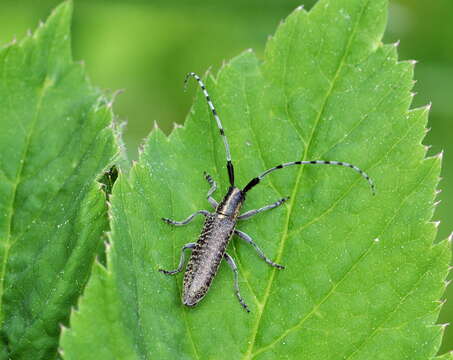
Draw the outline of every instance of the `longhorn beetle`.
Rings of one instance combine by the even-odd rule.
[[[195,216],[200,214],[205,216],[204,226],[197,242],[185,244],[182,248],[179,265],[176,269],[170,271],[159,269],[163,274],[172,275],[181,272],[185,261],[185,249],[191,249],[192,253],[184,275],[182,298],[183,304],[190,307],[197,305],[206,294],[219,268],[221,262],[224,258],[233,271],[234,275],[234,286],[236,295],[243,308],[249,313],[248,307],[240,295],[238,280],[238,270],[233,258],[225,251],[233,235],[237,236],[254,247],[259,256],[269,265],[278,269],[285,269],[282,265],[276,263],[268,258],[250,236],[236,228],[237,220],[244,220],[262,212],[275,208],[287,201],[288,197],[279,200],[272,204],[240,214],[240,210],[245,200],[247,193],[261,181],[264,177],[272,172],[289,166],[310,164],[333,165],[348,167],[358,172],[367,180],[374,195],[374,183],[366,173],[356,166],[346,162],[317,160],[307,161],[297,161],[280,164],[265,171],[253,179],[242,189],[235,187],[234,170],[231,158],[229,144],[217,112],[211,100],[204,84],[198,75],[192,72],[185,77],[185,85],[190,77],[195,78],[202,90],[208,105],[215,119],[224,143],[226,154],[226,164],[230,185],[227,193],[219,205],[212,195],[216,189],[216,183],[211,176],[205,173],[205,177],[211,187],[207,194],[207,200],[216,211],[212,213],[206,210],[199,210],[182,221],[176,221],[166,218],[161,218],[164,222],[176,226],[182,226],[191,222]]]

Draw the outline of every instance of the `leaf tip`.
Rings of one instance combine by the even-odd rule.
[[[55,17],[62,16],[62,17],[67,19],[69,24],[72,14],[73,8],[73,4],[72,0],[66,0],[52,10],[51,15],[51,17]],[[41,23],[40,26],[41,28]]]
[[[136,160],[132,160],[132,168],[136,168],[138,166],[138,162]]]
[[[62,335],[69,330],[69,328],[63,324],[61,323],[59,323],[59,326],[61,335]]]
[[[108,109],[110,109],[112,108],[115,101],[118,96],[125,92],[125,89],[116,89],[118,90],[114,91],[106,105]]]
[[[112,243],[108,241],[104,241],[105,250],[107,257],[107,259],[110,255],[112,251]],[[104,267],[97,257],[96,256],[96,261],[101,265]],[[108,234],[109,238],[111,238],[112,232],[109,231]]]
[[[178,129],[184,128],[182,127],[184,126],[178,123],[174,122],[173,125],[173,127],[172,132],[177,130]]]
[[[447,299],[443,299],[439,300],[435,300],[434,303],[439,304],[441,306],[443,306],[447,301]]]
[[[72,11],[73,5],[73,1],[71,0],[65,0],[58,6],[52,11],[56,12],[66,10]]]
[[[146,144],[142,143],[138,146],[138,154],[140,158],[145,152]]]
[[[447,239],[447,240],[451,245],[453,238],[453,232],[451,232]]]
[[[442,221],[433,221],[431,222],[437,230],[437,228],[438,228],[441,222]]]

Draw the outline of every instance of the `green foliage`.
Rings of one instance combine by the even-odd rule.
[[[282,272],[267,266],[248,245],[234,239],[229,250],[239,264],[241,291],[253,312],[244,313],[235,298],[230,268],[222,266],[210,292],[196,309],[184,308],[180,301],[181,277],[167,278],[156,269],[176,267],[182,245],[195,240],[203,219],[183,228],[172,228],[160,221],[162,216],[180,219],[208,205],[204,197],[208,187],[201,174],[206,169],[221,185],[216,197],[226,190],[227,179],[221,139],[200,92],[183,129],[175,129],[168,139],[158,128],[150,134],[140,158],[127,175],[121,173],[111,196],[111,244],[107,252],[107,269],[97,264],[77,311],[71,316],[71,329],[64,332],[61,343],[64,359],[193,359],[296,359],[432,359],[439,348],[443,326],[433,326],[438,316],[450,254],[448,241],[433,245],[437,227],[430,222],[440,167],[440,156],[428,158],[422,144],[429,107],[410,110],[413,63],[397,61],[396,46],[380,43],[386,20],[386,0],[321,0],[309,13],[299,9],[289,16],[267,45],[263,63],[248,51],[222,68],[216,79],[208,76],[207,85],[218,108],[231,144],[239,185],[266,169],[283,161],[321,159],[349,161],[365,169],[377,183],[378,193],[374,198],[362,178],[346,168],[316,166],[285,169],[270,176],[248,195],[245,211],[290,195],[291,199],[286,205],[240,224],[239,228],[250,234],[271,258],[287,266]]]
[[[0,50],[0,295],[0,359],[50,359],[55,358],[61,323],[67,323],[70,309],[76,302],[88,278],[95,254],[100,244],[100,236],[107,227],[105,196],[95,178],[111,163],[117,150],[111,125],[111,111],[104,98],[87,83],[82,66],[72,63],[70,37],[71,3],[65,3],[54,12],[46,24],[20,42],[10,44]]]
[[[453,358],[453,352],[448,352],[450,353],[445,354],[442,356],[437,357],[434,359],[439,360],[452,360]]]

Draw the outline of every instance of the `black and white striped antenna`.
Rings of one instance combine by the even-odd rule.
[[[358,172],[361,176],[367,180],[371,188],[373,195],[375,194],[375,186],[371,178],[362,170],[358,167],[352,164],[345,162],[335,161],[315,160],[310,161],[299,161],[284,163],[266,170],[257,177],[253,178],[245,187],[243,190],[244,194],[249,191],[261,181],[263,177],[274,171],[290,166],[295,165],[307,165],[311,164],[324,165],[334,165],[346,167],[350,168]]]
[[[227,167],[230,184],[232,186],[234,186],[234,169],[232,164],[231,157],[230,149],[228,141],[220,119],[216,110],[212,102],[204,84],[200,77],[194,72],[189,72],[185,78],[184,83],[187,84],[189,77],[193,77],[198,83],[202,90],[207,102],[210,109],[215,119],[224,143],[226,153]]]

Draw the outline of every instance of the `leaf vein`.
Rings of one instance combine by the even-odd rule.
[[[373,240],[370,247],[366,250],[350,268],[332,288],[329,292],[312,310],[308,315],[302,318],[300,322],[291,328],[287,330],[280,336],[270,344],[266,346],[255,352],[253,356],[255,356],[271,348],[277,344],[281,340],[287,336],[293,331],[297,330],[299,328],[307,321],[309,317],[317,311],[321,305],[331,297],[334,293],[336,289],[352,272],[356,268],[359,263],[372,249],[374,244],[379,243]],[[387,223],[384,228],[377,237],[378,238],[382,236],[387,230],[393,222],[402,208],[405,203],[412,194],[422,185],[424,181],[428,176],[434,168],[434,163],[427,173],[423,178],[405,197],[396,210],[393,215]]]
[[[390,319],[392,315],[396,313],[403,304],[408,297],[412,295],[414,291],[418,289],[418,286],[422,281],[426,275],[430,273],[432,267],[428,267],[426,270],[413,285],[408,293],[397,303],[395,307],[376,328],[363,339],[361,343],[357,346],[355,350],[344,358],[345,360],[350,359],[354,357],[361,351],[366,344],[374,338],[379,331],[383,329],[383,325]],[[443,256],[441,254],[439,257]]]
[[[24,148],[21,156],[19,168],[13,181],[13,186],[11,200],[9,207],[10,209],[7,224],[6,241],[4,245],[4,252],[0,275],[0,325],[3,321],[3,310],[2,312],[4,289],[5,275],[10,249],[12,245],[13,220],[15,216],[15,205],[17,198],[17,193],[18,187],[22,180],[23,172],[26,158],[28,157],[32,136],[41,111],[42,101],[49,87],[47,82],[44,80],[41,87],[39,90],[35,115],[32,120],[26,139]]]
[[[344,193],[336,200],[332,204],[332,205],[315,218],[303,225],[297,229],[293,230],[288,236],[292,236],[299,233],[308,227],[312,225],[322,219],[326,215],[332,211],[333,211],[336,206],[347,196],[357,183],[363,181],[360,177],[352,183],[348,190]],[[378,165],[383,162],[387,155],[389,155],[395,148],[397,146],[409,135],[411,131],[417,124],[417,122],[413,122],[408,128],[405,134],[398,139],[389,149],[384,155],[379,158],[381,159],[370,166],[370,170],[374,168]]]
[[[350,34],[344,53],[339,63],[331,85],[326,94],[323,103],[315,121],[307,146],[304,156],[305,161],[317,127],[331,95],[348,55],[359,24],[365,10],[368,6],[370,0],[368,0],[363,7],[354,25],[354,27]],[[255,344],[256,338],[261,322],[262,316],[269,298],[276,272],[274,268],[265,291],[263,302],[263,307],[259,311],[257,319],[253,327],[251,336],[248,348],[243,359],[251,359],[253,356],[253,351]],[[281,239],[277,255],[276,262],[280,261],[288,235],[289,224],[289,220],[294,207],[295,200],[298,190],[300,181],[302,177],[304,166],[299,171],[288,208],[285,229]],[[291,41],[295,41],[293,37]]]

